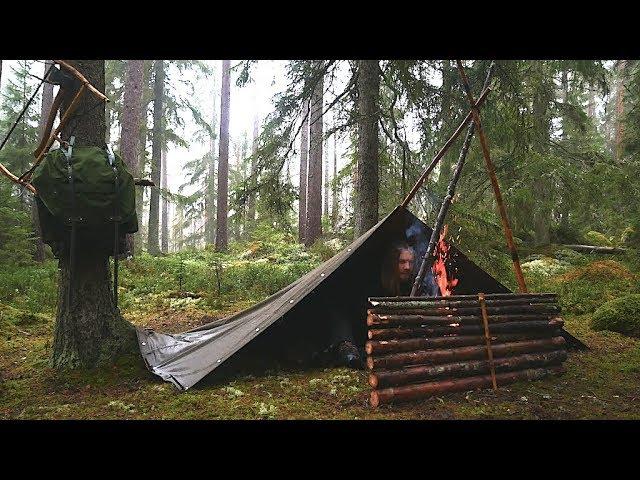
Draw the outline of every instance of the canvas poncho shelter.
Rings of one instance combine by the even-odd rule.
[[[386,217],[350,245],[315,269],[260,303],[234,315],[181,334],[161,334],[150,330],[138,328],[137,333],[142,357],[151,371],[182,390],[188,389],[232,357],[240,354],[240,349],[248,353],[253,345],[257,346],[253,353],[257,355],[274,355],[301,338],[322,334],[322,311],[329,305],[339,304],[343,310],[350,312],[355,337],[364,343],[366,332],[366,314],[367,298],[375,294],[380,275],[381,259],[393,242],[402,239],[408,228],[422,227],[428,239],[432,230],[405,208],[399,205]],[[509,293],[510,290],[476,265],[451,244],[451,262],[459,281],[454,294]],[[569,343],[578,341],[565,332]],[[312,345],[314,338],[307,338]]]

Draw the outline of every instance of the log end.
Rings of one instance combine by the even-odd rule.
[[[367,366],[369,370],[373,370],[374,366],[374,361],[373,357],[369,356],[366,361]]]
[[[373,389],[377,388],[379,383],[377,375],[375,373],[371,373],[369,376],[368,382]]]
[[[371,342],[366,342],[365,346],[365,350],[368,355],[371,355],[373,352],[373,346]]]
[[[373,390],[370,395],[370,403],[373,408],[377,408],[378,407],[380,403],[379,398],[377,391]]]

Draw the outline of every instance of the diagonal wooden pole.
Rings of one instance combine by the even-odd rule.
[[[472,110],[473,119],[481,145],[486,168],[490,178],[500,215],[508,247],[510,251],[516,278],[521,293],[526,293],[527,289],[521,268],[518,255],[513,236],[497,179],[494,166],[491,160],[487,141],[482,126],[479,113],[479,109],[475,106],[475,103],[461,60],[456,60],[462,83],[466,96],[470,103]]]
[[[461,175],[464,164],[474,132],[474,123],[470,123],[453,176],[449,184],[446,195],[442,203],[435,223],[433,228],[428,247],[423,257],[419,271],[415,278],[410,295],[412,297],[417,295],[422,286],[422,282],[427,270],[432,267],[433,261],[432,256],[449,208],[453,200],[457,183]],[[493,68],[493,64],[489,67],[484,84],[483,90],[487,90],[490,83]]]

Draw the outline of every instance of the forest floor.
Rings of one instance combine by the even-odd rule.
[[[558,419],[640,419],[640,340],[608,331],[594,332],[589,327],[590,317],[598,302],[616,295],[620,288],[638,291],[638,276],[619,263],[605,257],[591,258],[581,257],[577,265],[565,265],[565,270],[542,276],[529,272],[540,291],[559,291],[565,297],[564,314],[566,330],[591,347],[587,352],[569,352],[565,374],[534,382],[513,384],[497,389],[448,394],[419,401],[371,409],[368,401],[370,391],[366,372],[344,369],[282,370],[206,381],[183,393],[149,372],[138,355],[122,358],[112,367],[86,371],[56,371],[49,366],[53,334],[53,310],[37,313],[34,306],[22,310],[16,306],[27,301],[16,297],[0,306],[0,419]],[[133,323],[165,332],[183,331],[247,307],[257,299],[228,300],[217,304],[204,298],[203,305],[176,303],[174,293],[151,286],[148,292],[154,301],[133,305],[126,300],[127,272],[122,282],[125,300],[124,316]],[[619,267],[626,284],[597,276]],[[130,274],[141,275],[142,265],[129,265]],[[570,283],[574,290],[563,290]]]

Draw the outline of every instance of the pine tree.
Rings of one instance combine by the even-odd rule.
[[[355,219],[355,227],[354,234],[356,238],[360,236],[377,223],[378,219],[378,193],[379,185],[378,181],[379,157],[378,147],[379,89],[380,78],[378,61],[364,60],[359,62],[358,91],[359,96],[358,103],[358,156],[357,173],[355,186],[357,203],[354,211]]]
[[[305,101],[305,107],[303,110],[303,116],[304,116],[301,133],[300,148],[299,196],[299,212],[298,219],[299,231],[298,238],[300,243],[305,243],[306,222],[307,214],[307,198],[308,176],[308,160],[309,144],[308,140],[309,130],[309,103]]]
[[[131,172],[135,177],[142,177],[142,168],[140,154],[140,136],[142,116],[142,102],[144,71],[144,60],[127,60],[123,97],[120,148],[123,160]],[[129,255],[135,255],[135,242],[133,234],[127,234],[127,250]],[[136,188],[136,206],[138,211],[138,203],[142,204],[142,189]],[[138,221],[142,221],[140,209]]]
[[[220,136],[219,151],[218,174],[217,208],[216,223],[216,238],[215,247],[216,251],[226,251],[228,244],[227,215],[228,213],[228,174],[229,146],[230,82],[230,60],[223,60],[222,71],[221,109],[220,120]]]
[[[322,235],[322,226],[321,222],[322,208],[322,181],[323,113],[324,105],[323,98],[324,88],[323,77],[321,76],[316,83],[310,103],[309,148],[308,176],[307,193],[307,214],[305,238],[305,245],[310,246]]]
[[[152,155],[151,178],[157,187],[152,187],[151,194],[149,216],[148,248],[149,254],[156,255],[160,253],[159,246],[159,190],[157,186],[161,184],[161,154],[164,144],[164,127],[163,123],[164,113],[163,109],[164,93],[164,85],[165,73],[163,60],[156,60],[155,65],[153,119],[154,117],[153,132]]]
[[[136,352],[137,348],[135,329],[131,324],[123,319],[113,300],[107,251],[96,251],[95,245],[79,242],[75,254],[75,265],[73,273],[73,285],[70,285],[70,267],[68,255],[63,253],[59,261],[60,272],[58,306],[54,336],[52,364],[58,368],[92,367],[109,363],[120,354]],[[103,146],[106,120],[104,103],[95,107],[96,98],[85,92],[77,110],[86,112],[75,125],[68,125],[61,133],[62,139],[68,139],[72,132],[76,138],[74,147]],[[68,61],[98,90],[103,91],[105,86],[104,60],[85,60],[81,61]],[[61,106],[61,114],[68,107],[74,92],[68,92]],[[71,305],[67,305],[67,298],[71,298]]]

